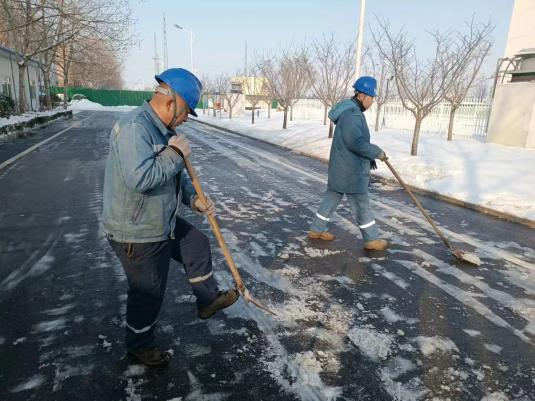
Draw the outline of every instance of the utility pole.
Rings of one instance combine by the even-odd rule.
[[[359,28],[357,40],[356,55],[356,63],[355,76],[355,80],[359,78],[360,76],[361,65],[362,51],[363,40],[364,28],[365,6],[366,0],[360,0]]]
[[[192,46],[193,40],[193,34],[192,29],[187,29],[177,24],[174,24],[174,25],[177,29],[182,30],[188,33],[189,34],[190,48],[190,69],[192,73],[194,73],[193,62],[193,44]]]
[[[163,13],[163,42],[164,40],[163,47],[163,69],[166,70],[168,69],[168,50],[167,43],[166,24],[166,20],[165,13]]]
[[[160,71],[160,61],[157,48],[157,42],[156,33],[154,33],[154,55],[153,59],[155,63],[155,75],[158,75]]]

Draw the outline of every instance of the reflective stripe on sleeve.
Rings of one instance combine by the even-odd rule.
[[[316,216],[322,220],[325,221],[330,221],[330,219],[321,215],[318,213],[316,213]]]

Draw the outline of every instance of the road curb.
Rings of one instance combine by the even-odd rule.
[[[26,129],[30,128],[34,128],[38,126],[44,125],[53,120],[57,119],[61,117],[65,117],[72,118],[72,110],[66,110],[50,115],[38,116],[28,120],[7,125],[1,126],[0,129],[0,135],[5,135],[7,134],[21,132]]]
[[[430,197],[434,199],[441,200],[468,209],[474,210],[487,215],[504,220],[526,226],[530,228],[535,228],[535,221],[523,218],[483,206],[464,201],[459,199],[432,191],[406,184],[410,189],[416,193]],[[252,139],[306,156],[317,160],[327,164],[329,160],[280,145],[272,143],[268,141],[250,136],[228,128],[219,126],[195,118],[191,118],[187,121],[191,121],[218,129],[222,131]],[[373,173],[372,176],[375,180],[391,185],[399,186],[398,182],[394,179],[390,179]]]

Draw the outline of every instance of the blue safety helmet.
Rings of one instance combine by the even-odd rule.
[[[160,74],[155,76],[155,79],[160,83],[165,83],[175,92],[184,99],[189,108],[189,113],[196,117],[197,117],[195,110],[200,98],[202,89],[202,84],[196,76],[187,70],[182,68],[172,68],[164,71]]]
[[[355,81],[353,87],[356,92],[360,92],[375,98],[376,94],[377,82],[375,78],[368,76],[362,76]]]

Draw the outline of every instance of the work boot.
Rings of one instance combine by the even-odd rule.
[[[364,243],[364,249],[369,250],[374,250],[381,251],[387,249],[389,245],[388,241],[387,241],[383,239],[375,239],[377,240],[368,241]]]
[[[153,367],[162,367],[167,365],[171,359],[171,354],[167,352],[161,351],[155,347],[151,347],[133,351],[132,350],[128,351],[128,355],[132,356],[134,358],[138,361],[148,366]]]
[[[328,231],[322,232],[313,231],[309,231],[308,233],[308,237],[311,239],[319,239],[327,241],[331,241],[335,239],[335,236],[329,232]]]
[[[202,319],[207,319],[214,315],[218,310],[226,308],[232,305],[239,297],[239,292],[235,289],[230,289],[226,291],[220,291],[218,297],[210,304],[206,306],[199,308],[198,313],[198,317]]]

